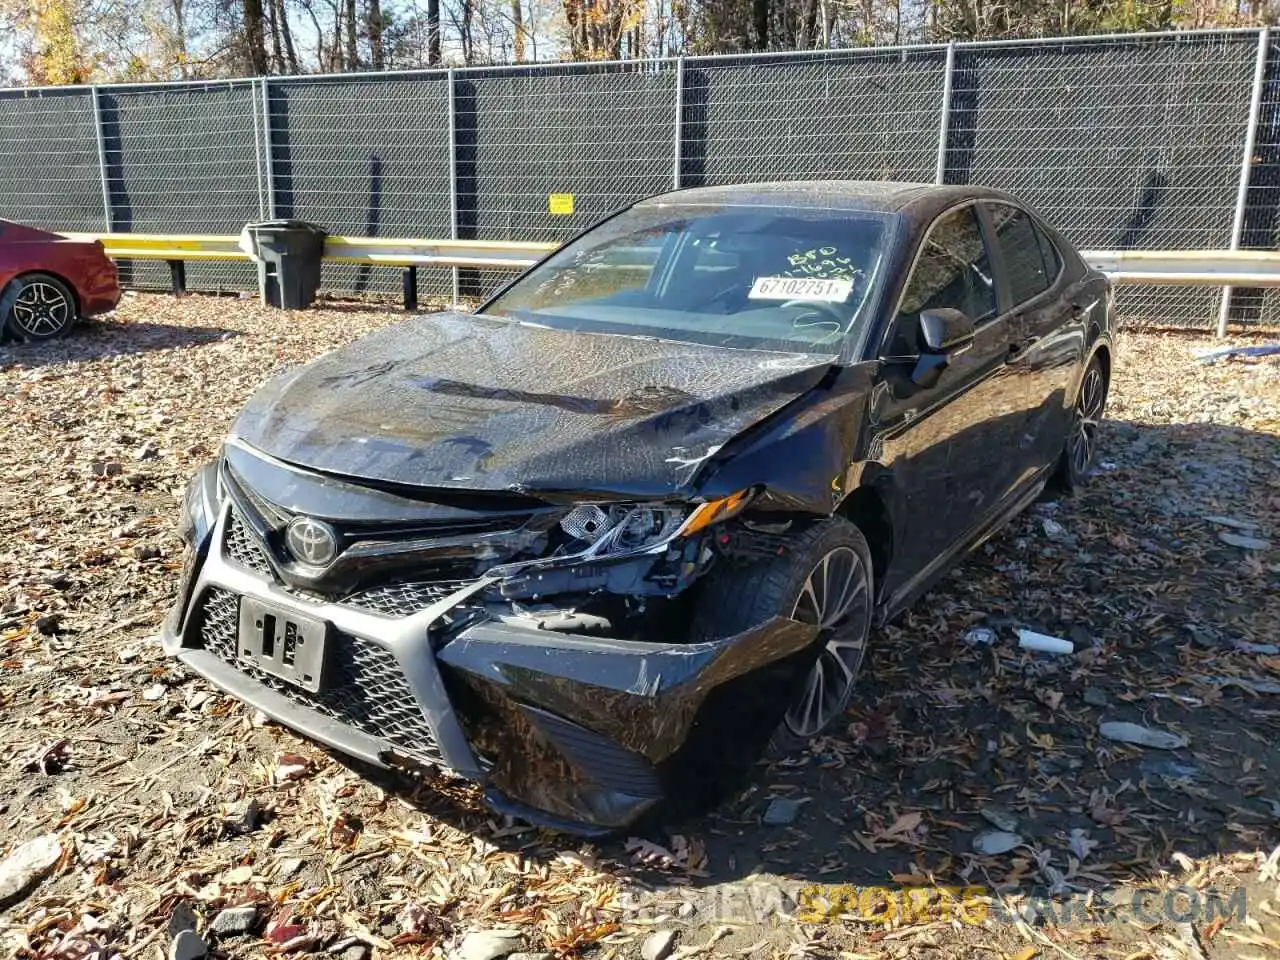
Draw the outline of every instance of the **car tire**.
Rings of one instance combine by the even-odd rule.
[[[64,336],[76,321],[76,302],[73,292],[62,280],[47,274],[34,273],[14,279],[0,298],[3,314],[0,318],[6,333],[12,338],[29,342],[55,339]]]
[[[1084,484],[1097,453],[1098,441],[1098,428],[1104,412],[1109,389],[1109,380],[1106,367],[1100,357],[1095,354],[1086,367],[1071,413],[1067,437],[1056,470],[1056,486],[1067,494],[1073,493]]]
[[[871,627],[874,590],[874,575],[869,548],[861,531],[850,521],[837,517],[814,524],[795,537],[788,554],[742,567],[724,567],[709,574],[694,615],[692,633],[695,640],[731,637],[775,616],[793,617],[807,623],[827,622],[818,640],[821,650],[767,749],[767,756],[791,755],[812,737],[832,727],[844,714],[855,685]],[[820,575],[824,566],[831,583],[842,582],[843,590],[822,590]],[[822,603],[834,595],[830,607]]]

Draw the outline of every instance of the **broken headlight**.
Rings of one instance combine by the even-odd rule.
[[[750,491],[745,490],[727,497],[701,504],[670,503],[582,504],[572,509],[560,522],[560,526],[569,536],[586,545],[583,554],[589,558],[646,551],[662,546],[679,536],[693,533],[739,512],[748,503]]]

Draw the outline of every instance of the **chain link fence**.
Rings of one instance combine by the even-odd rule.
[[[1083,249],[1274,248],[1280,237],[1280,43],[1256,29],[580,64],[565,64],[127,86],[0,91],[0,216],[57,229],[227,234],[260,217],[297,217],[346,235],[563,241],[630,201],[672,188],[763,180],[846,178],[981,183],[1009,190],[1043,213]],[[1121,314],[1131,322],[1212,328],[1225,295],[1217,288],[1128,286],[1121,289]],[[419,277],[424,295],[479,297],[508,278],[500,272],[438,270]],[[392,291],[399,278],[389,269],[325,266],[325,287],[334,292]],[[1280,316],[1280,294],[1236,289],[1230,296],[1230,317],[1241,323],[1275,323]],[[193,264],[187,279],[192,288],[252,289],[253,271],[239,265]],[[164,269],[138,263],[126,277],[137,286],[165,285]],[[1248,165],[1243,157],[1251,128],[1256,142]]]

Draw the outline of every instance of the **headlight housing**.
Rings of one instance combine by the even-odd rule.
[[[661,548],[678,537],[689,535],[730,517],[741,511],[749,501],[751,490],[744,490],[730,496],[700,504],[655,502],[600,504],[579,504],[560,520],[560,528],[575,540],[586,545],[579,555],[586,559],[648,552]]]

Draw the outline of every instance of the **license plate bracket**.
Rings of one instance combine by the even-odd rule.
[[[240,604],[237,650],[237,659],[310,692],[319,692],[322,687],[329,626],[326,621],[298,614],[292,610],[244,596]]]

